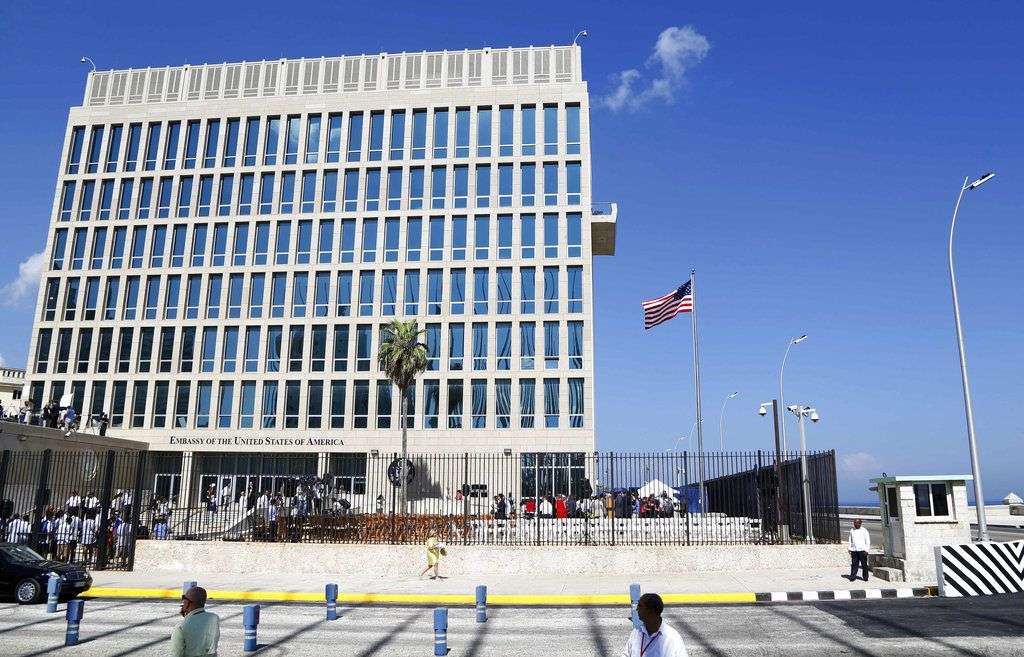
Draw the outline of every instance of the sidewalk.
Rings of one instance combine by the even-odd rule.
[[[417,577],[418,564],[392,578],[339,574],[335,576],[292,574],[255,574],[251,575],[191,573],[186,577],[175,574],[103,571],[93,573],[94,585],[85,596],[169,598],[180,597],[183,579],[195,580],[211,592],[211,598],[299,602],[323,602],[324,584],[331,582],[339,585],[339,603],[450,604],[473,604],[475,586],[483,584],[488,587],[489,603],[517,605],[547,604],[551,605],[628,604],[629,585],[636,582],[645,591],[662,593],[667,602],[713,603],[761,601],[769,593],[772,600],[787,599],[786,593],[826,592],[824,596],[803,595],[802,599],[829,598],[828,592],[837,591],[836,598],[849,598],[848,591],[869,591],[868,595],[854,597],[882,597],[882,590],[900,590],[899,597],[909,597],[911,589],[922,589],[934,585],[928,582],[891,583],[880,579],[848,581],[842,572],[830,569],[800,569],[690,575],[668,575],[664,577],[618,575],[614,576],[528,579],[517,577],[498,577],[472,578],[460,576],[437,580]],[[885,597],[897,597],[896,593],[886,593]]]

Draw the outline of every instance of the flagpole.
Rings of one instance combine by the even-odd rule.
[[[691,270],[690,283],[690,292],[692,296],[692,306],[691,315],[693,347],[693,361],[695,393],[697,441],[699,488],[701,512],[706,513],[705,482],[705,462],[702,426],[700,366],[698,325],[697,316],[697,300],[695,276],[695,270]]]

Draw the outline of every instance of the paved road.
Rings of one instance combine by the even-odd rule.
[[[1004,657],[1024,655],[1024,595],[973,599],[886,600],[827,603],[671,607],[666,613],[667,620],[682,633],[692,656],[810,656],[843,654],[876,657],[903,655],[966,655],[974,657]],[[347,655],[366,657],[373,655],[422,656],[432,654],[432,613],[430,609],[385,607],[342,609],[339,621],[326,623],[322,606],[267,605],[262,608],[258,639],[263,647],[256,653],[242,653],[241,605],[221,604],[210,606],[222,619],[220,656],[227,657],[246,654],[303,656]],[[487,624],[475,625],[471,608],[450,609],[450,656],[618,656],[630,628],[625,608],[548,609],[494,608]],[[47,615],[43,606],[22,607],[0,603],[0,651],[6,657],[36,657],[58,655],[119,657],[167,654],[169,634],[178,617],[176,603],[87,600],[80,646],[63,649],[64,613]]]
[[[991,540],[998,541],[1015,541],[1024,539],[1024,528],[996,527],[990,527],[989,530]],[[875,520],[863,519],[863,526],[867,528],[871,536],[873,546],[881,548],[882,544],[882,525],[880,520]],[[841,531],[844,539],[849,529],[852,527],[852,519],[840,518],[840,525]],[[976,538],[976,526],[971,525]]]

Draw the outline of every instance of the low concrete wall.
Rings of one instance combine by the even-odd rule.
[[[844,545],[727,546],[647,546],[625,547],[591,546],[546,547],[526,546],[450,546],[444,564],[447,573],[453,575],[597,575],[631,573],[645,575],[780,570],[785,569],[848,568],[849,557]],[[284,543],[251,543],[143,540],[137,543],[135,566],[136,571],[198,573],[292,572],[307,574],[324,574],[357,571],[364,575],[393,575],[425,562],[425,548],[413,545],[339,545]]]
[[[40,451],[50,449],[62,451],[99,450],[111,449],[118,450],[148,451],[149,443],[106,436],[102,437],[91,433],[76,432],[67,437],[62,430],[39,426],[0,421],[0,450]]]

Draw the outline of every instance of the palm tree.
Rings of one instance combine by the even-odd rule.
[[[401,402],[400,409],[402,437],[401,476],[401,512],[406,513],[407,487],[406,465],[407,461],[407,433],[406,420],[408,413],[408,399],[406,393],[407,388],[414,385],[417,376],[427,369],[427,352],[426,345],[419,341],[423,331],[419,330],[415,320],[406,322],[392,319],[383,329],[383,335],[378,354],[378,362],[381,370],[386,373],[399,390]]]

